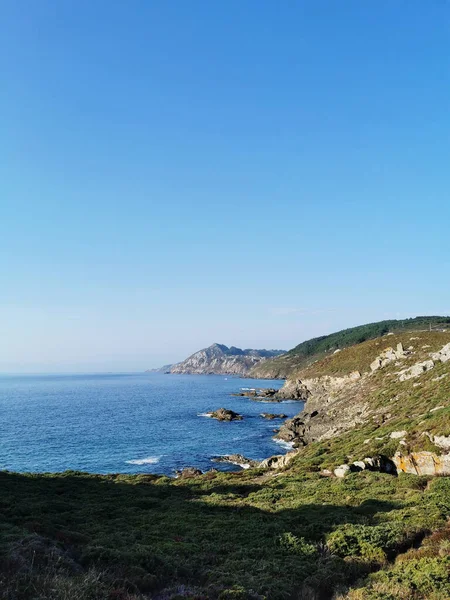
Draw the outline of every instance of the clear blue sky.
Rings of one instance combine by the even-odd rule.
[[[159,0],[3,1],[0,10],[0,371],[138,370],[178,360],[213,341],[247,347],[288,348],[309,337],[369,321],[425,314],[450,313],[450,3],[445,0],[226,0]]]

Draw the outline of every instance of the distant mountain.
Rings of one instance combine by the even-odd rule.
[[[170,371],[173,365],[172,364],[168,364],[158,368],[149,369],[144,372],[148,373],[170,373]]]
[[[284,354],[285,350],[271,350],[241,349],[233,346],[229,347],[222,344],[215,343],[209,347],[196,352],[185,360],[177,364],[173,365],[170,369],[170,373],[183,374],[222,374],[247,375],[252,368],[263,361]]]

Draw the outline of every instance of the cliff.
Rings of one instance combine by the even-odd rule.
[[[450,331],[422,332],[410,331],[395,335],[391,334],[346,349],[293,374],[278,393],[278,398],[303,398],[306,402],[303,412],[284,424],[276,436],[302,449],[304,461],[318,445],[325,444],[326,450],[321,467],[327,469],[341,467],[343,461],[350,467],[356,462],[363,464],[364,459],[381,455],[387,459],[393,470],[422,475],[450,474]]]
[[[263,350],[247,349],[243,350],[234,346],[230,347],[220,344],[215,343],[209,347],[196,352],[185,360],[177,364],[173,365],[170,369],[170,373],[183,374],[218,374],[247,375],[254,366],[266,360],[283,354],[286,351],[280,350]]]

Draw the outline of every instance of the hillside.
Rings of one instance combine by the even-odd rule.
[[[433,477],[450,473],[450,331],[406,331],[363,342],[331,355],[299,371],[285,383],[281,396],[290,397],[296,390],[307,398],[304,412],[281,426],[280,437],[291,441],[298,447],[283,457],[237,473],[210,472],[179,479],[149,475],[91,475],[74,472],[40,475],[0,474],[0,597],[6,600],[80,600],[290,600],[448,600],[450,596],[450,477]]]
[[[450,328],[450,317],[434,316],[418,317],[402,320],[388,320],[359,326],[311,339],[301,343],[282,356],[272,359],[254,367],[251,372],[251,376],[258,378],[267,378],[271,379],[278,378],[285,379],[296,370],[302,369],[332,353],[365,341],[378,338],[390,332],[394,333],[398,332],[422,330]]]
[[[243,350],[234,346],[230,347],[217,343],[195,353],[180,363],[173,365],[170,369],[170,373],[181,374],[222,374],[247,375],[254,366],[266,360],[283,354],[286,351],[280,350],[263,350],[247,349]]]

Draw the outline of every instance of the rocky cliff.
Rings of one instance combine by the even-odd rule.
[[[346,349],[295,373],[286,383],[277,395],[279,399],[296,398],[306,400],[304,411],[282,425],[277,437],[303,450],[305,461],[318,447],[325,457],[323,465],[335,468],[341,473],[359,470],[375,457],[383,456],[383,461],[374,462],[394,470],[417,474],[450,474],[450,332],[414,332],[391,334]],[[343,457],[347,462],[341,465]]]
[[[170,369],[170,373],[183,374],[218,374],[247,375],[254,366],[266,360],[283,354],[286,351],[280,350],[263,350],[247,349],[243,350],[235,347],[228,347],[224,345],[215,343],[209,347],[196,352],[185,360],[177,364],[173,365]]]

